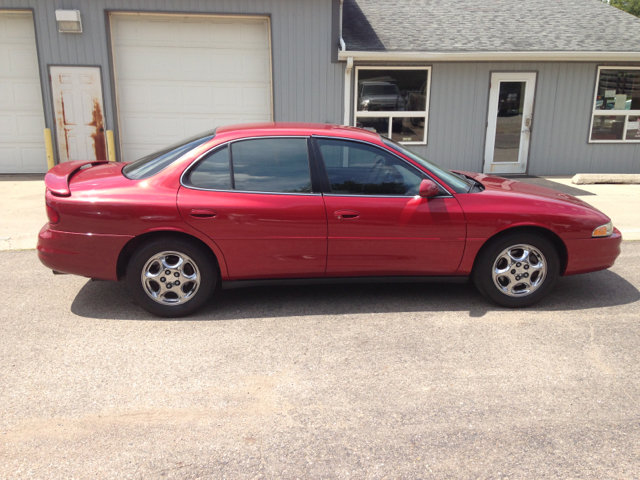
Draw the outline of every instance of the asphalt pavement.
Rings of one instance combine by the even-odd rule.
[[[470,284],[360,285],[264,288],[225,291],[194,317],[181,320],[156,319],[133,303],[123,283],[97,282],[74,276],[56,276],[39,264],[34,251],[1,251],[0,262],[4,281],[0,303],[0,478],[367,478],[496,479],[541,478],[640,479],[640,242],[623,242],[623,254],[611,270],[561,279],[552,295],[532,309],[506,310],[489,305]]]

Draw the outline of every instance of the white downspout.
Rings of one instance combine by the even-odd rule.
[[[350,111],[351,101],[350,97],[351,89],[351,75],[353,67],[353,57],[348,57],[345,71],[344,86],[344,119],[343,123],[346,127],[350,125]]]

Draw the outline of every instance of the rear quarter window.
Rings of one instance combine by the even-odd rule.
[[[196,188],[219,190],[231,190],[232,188],[230,169],[229,146],[225,146],[214,151],[206,155],[189,173],[186,183]]]

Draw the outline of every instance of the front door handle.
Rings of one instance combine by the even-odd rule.
[[[359,212],[352,210],[339,210],[334,212],[334,216],[338,219],[352,219],[359,218],[360,215]]]
[[[204,219],[207,218],[213,218],[217,216],[217,214],[215,211],[208,209],[192,209],[189,213],[191,217]]]

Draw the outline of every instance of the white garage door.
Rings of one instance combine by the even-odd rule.
[[[192,135],[223,125],[272,120],[270,45],[269,21],[263,18],[217,17],[169,15],[112,14],[111,18],[115,73],[123,161],[133,160]]]
[[[0,14],[0,173],[41,173],[47,171],[46,153],[44,145],[43,131],[45,127],[42,98],[32,14],[5,12]]]

